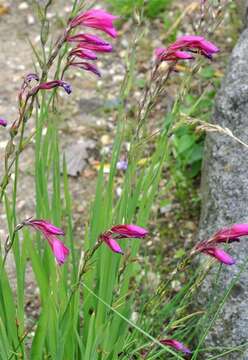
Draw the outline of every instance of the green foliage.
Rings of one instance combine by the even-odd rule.
[[[145,12],[148,17],[153,18],[154,18],[161,15],[161,13],[163,13],[170,4],[171,2],[171,0],[151,0],[149,1],[148,1],[145,8]]]
[[[200,136],[195,133],[193,129],[185,125],[179,128],[174,134],[173,140],[173,144],[174,156],[176,160],[175,165],[177,167],[184,173],[186,177],[190,178],[194,177],[198,175],[201,168],[201,164],[203,151],[204,136]]]
[[[204,143],[204,135],[195,133],[195,126],[188,126],[187,119],[175,132],[173,139],[173,145],[175,159],[177,160],[176,164],[180,167],[183,173],[189,177],[194,177],[198,175],[200,170]],[[187,94],[184,101],[180,107],[180,112],[183,116],[206,121],[209,121],[212,113],[213,103],[216,92],[217,91],[210,86],[210,88],[206,87],[206,89],[201,95],[192,93]],[[199,81],[214,79],[214,70],[210,65],[201,70]]]
[[[139,10],[144,9],[144,12],[146,16],[150,18],[154,18],[160,16],[164,12],[171,2],[171,0],[151,0],[147,1],[141,0],[107,0],[113,10],[114,11],[119,14],[127,16],[131,14],[132,14],[135,9]]]

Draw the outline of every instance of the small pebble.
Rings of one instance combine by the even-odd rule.
[[[35,19],[33,15],[29,14],[28,13],[27,20],[28,25],[34,25],[35,21]]]
[[[51,18],[55,17],[55,13],[47,13],[47,19],[53,19]]]
[[[29,6],[27,2],[21,2],[18,7],[19,10],[25,10],[29,8]]]
[[[109,135],[105,134],[107,135],[103,135],[101,138],[101,142],[103,145],[107,145],[110,144],[111,140]]]

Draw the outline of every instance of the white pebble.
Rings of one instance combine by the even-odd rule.
[[[29,6],[27,2],[21,2],[18,7],[19,10],[25,10],[29,8]]]
[[[35,23],[35,19],[33,15],[29,14],[28,14],[27,18],[27,22],[29,25],[33,25]]]

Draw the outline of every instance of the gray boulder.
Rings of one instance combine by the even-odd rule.
[[[205,239],[219,229],[234,223],[248,222],[248,149],[236,142],[226,135],[212,133],[207,135],[205,149],[202,176],[202,209],[199,236],[200,240]],[[226,75],[216,100],[216,106],[212,122],[230,129],[239,138],[248,144],[248,29],[245,29],[232,53]],[[237,346],[248,342],[248,264],[239,281],[233,288],[226,304],[208,338],[207,345],[214,346]],[[248,260],[248,238],[243,238],[240,243],[232,244],[230,254],[237,260],[237,264],[233,266],[225,266],[222,275],[222,290],[228,287],[232,279],[239,271],[242,264]],[[248,360],[248,349],[241,352],[231,353],[221,358],[231,360]],[[206,296],[210,293],[209,288],[215,272],[219,270],[215,269],[210,278],[206,280],[202,292]]]

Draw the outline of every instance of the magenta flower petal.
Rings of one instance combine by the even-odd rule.
[[[226,265],[233,265],[235,264],[235,260],[227,253],[223,250],[219,248],[215,247],[209,247],[205,246],[207,247],[201,249],[200,252],[204,253],[211,256],[215,258],[220,262]]]
[[[47,220],[43,220],[31,219],[25,222],[26,225],[30,225],[31,226],[37,230],[42,231],[40,232],[45,231],[51,234],[56,235],[65,235],[64,231],[61,229],[48,222]]]
[[[191,354],[191,351],[182,343],[176,340],[172,339],[164,339],[159,341],[164,345],[170,346],[171,347],[178,351],[180,351],[186,354]]]
[[[7,121],[4,119],[0,118],[0,126],[6,127],[7,125]]]
[[[129,238],[144,238],[148,233],[149,232],[145,229],[136,225],[130,224],[126,225],[118,225],[114,226],[108,231],[107,231],[100,235],[100,239],[104,242],[109,246],[111,250],[117,253],[123,254],[123,252],[117,241],[118,239]]]
[[[128,238],[128,237],[133,238],[144,238],[148,233],[149,232],[145,229],[139,226],[131,224],[126,224],[128,225],[117,225],[112,227],[111,230],[112,232],[117,234],[121,236],[121,237]]]
[[[186,60],[195,58],[190,54],[186,52],[198,52],[202,55],[206,57],[211,59],[213,55],[220,50],[212,43],[208,41],[202,36],[190,35],[185,35],[176,40],[175,43],[171,44],[168,48],[164,49],[162,48],[158,48],[155,53],[158,60],[161,61],[172,61],[170,60],[176,61],[182,59]]]
[[[47,83],[42,83],[35,88],[34,91],[35,92],[36,92],[41,89],[48,90],[58,87],[63,87],[65,91],[69,94],[72,92],[72,89],[70,84],[65,82],[61,80],[53,80],[55,81],[45,82]]]
[[[220,230],[213,236],[212,241],[215,242],[225,242],[230,243],[235,241],[239,241],[239,237],[246,236],[248,236],[248,224],[244,223],[245,224],[235,224],[229,228],[224,228]]]
[[[81,48],[75,48],[77,49],[73,49],[69,54],[69,57],[76,56],[82,59],[95,60],[97,60],[97,56],[96,55],[93,51]]]
[[[172,51],[168,50],[170,49],[162,48],[157,48],[155,52],[155,56],[160,60],[172,61],[181,60],[190,60],[195,58],[190,54],[184,51],[178,51],[180,50]]]
[[[107,42],[104,40],[96,36],[89,34],[77,34],[79,35],[72,36],[67,38],[67,41],[72,42],[77,42],[79,43],[78,48],[87,49],[94,51],[101,52],[110,52],[113,50],[112,45]]]
[[[87,71],[91,72],[100,77],[101,77],[101,74],[96,65],[86,62],[74,62],[70,63],[70,66],[73,66],[84,70]]]
[[[50,245],[57,262],[60,265],[64,264],[69,254],[69,250],[59,239],[54,236],[49,238],[49,245]]]
[[[85,42],[86,43],[79,43],[78,47],[76,48],[83,49],[87,49],[92,51],[101,52],[112,52],[113,50],[113,48],[111,44],[107,44],[101,45],[89,43]]]
[[[117,37],[117,32],[113,24],[113,23],[118,17],[115,16],[103,10],[99,9],[92,9],[84,13],[80,14],[73,19],[70,23],[70,27],[73,28],[80,25],[82,26],[86,26],[92,28],[98,29],[106,33],[112,37],[115,38]]]
[[[108,43],[106,41],[99,37],[91,34],[79,34],[72,36],[68,36],[67,39],[68,42],[77,42],[82,43],[80,42],[87,43],[98,45],[108,45]]]
[[[102,233],[101,238],[103,241],[112,251],[116,253],[123,254],[123,252],[121,248],[116,240],[112,238],[106,233],[107,234],[103,234]]]

